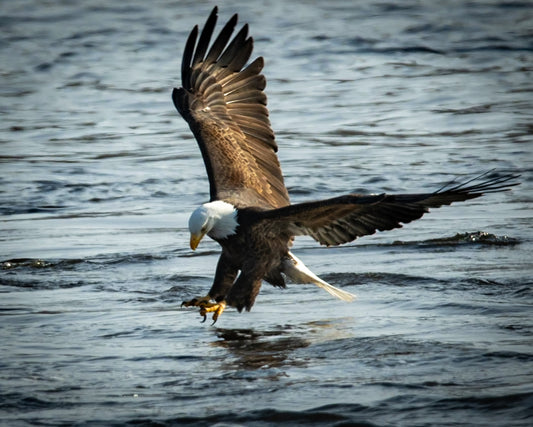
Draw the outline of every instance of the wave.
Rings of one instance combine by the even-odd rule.
[[[373,427],[389,425],[406,425],[417,426],[428,425],[428,419],[431,425],[461,425],[465,426],[494,425],[502,425],[525,426],[530,415],[533,402],[533,393],[521,393],[487,396],[475,396],[451,398],[440,398],[429,395],[421,397],[407,393],[381,401],[372,406],[358,403],[341,403],[321,405],[303,410],[296,410],[272,408],[253,409],[246,411],[222,411],[203,416],[188,415],[166,419],[154,418],[134,418],[126,421],[111,423],[101,421],[108,425],[169,425],[206,426],[210,425],[259,426],[283,424],[289,426],[303,425],[316,426],[328,425],[333,426]],[[479,417],[475,421],[464,416],[474,409]]]
[[[521,243],[519,239],[507,236],[507,235],[500,236],[490,233],[481,231],[458,233],[450,237],[445,237],[416,241],[396,241],[391,244],[400,246],[411,245],[436,246],[452,246],[473,244],[478,245],[489,245],[502,246],[515,245]]]

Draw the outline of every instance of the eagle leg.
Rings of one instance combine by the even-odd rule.
[[[218,303],[212,303],[209,295],[203,297],[196,297],[191,300],[182,302],[181,306],[190,307],[200,307],[200,315],[204,317],[203,322],[205,322],[207,317],[207,313],[213,312],[213,323],[214,325],[224,310],[226,306],[226,302],[222,301]]]

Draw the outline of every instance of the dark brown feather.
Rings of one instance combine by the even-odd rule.
[[[432,208],[479,197],[487,193],[504,191],[517,184],[514,180],[519,176],[510,174],[490,176],[485,174],[457,185],[449,184],[432,193],[390,195],[386,194],[374,195],[364,195],[352,194],[320,201],[297,204],[273,210],[258,213],[258,221],[267,220],[277,223],[277,227],[286,227],[292,235],[308,235],[324,245],[337,245],[353,241],[358,237],[396,228],[420,218]]]
[[[234,38],[230,40],[237,21],[237,15],[233,16],[224,27],[209,49],[209,44],[217,21],[217,9],[215,6],[198,38],[198,27],[193,29],[187,41],[183,56],[182,71],[182,87],[174,90],[172,95],[175,106],[189,124],[200,146],[209,179],[211,200],[224,200],[239,207],[259,206],[265,208],[278,208],[289,204],[289,199],[276,153],[277,147],[268,116],[264,91],[266,80],[260,73],[263,67],[263,58],[258,58],[245,67],[253,48],[253,40],[248,35],[248,26],[244,25]]]

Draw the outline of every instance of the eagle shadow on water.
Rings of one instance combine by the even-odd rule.
[[[274,329],[267,330],[253,329],[238,329],[216,328],[216,333],[218,340],[213,343],[214,346],[225,348],[233,357],[223,362],[224,368],[231,372],[238,372],[242,369],[249,370],[280,368],[287,366],[303,366],[306,362],[300,358],[294,357],[294,352],[309,346],[310,342],[304,338],[291,333],[289,326],[280,326]]]
[[[197,25],[192,29],[185,46],[181,67],[182,87],[173,90],[172,98],[176,108],[189,125],[198,143],[205,164],[210,186],[210,200],[196,209],[189,218],[190,246],[194,251],[205,234],[216,241],[223,247],[212,286],[206,296],[186,301],[181,305],[198,307],[205,320],[208,313],[213,313],[213,324],[228,305],[240,311],[252,309],[263,280],[277,287],[286,287],[286,277],[294,282],[315,284],[341,300],[352,301],[355,295],[333,286],[312,273],[290,250],[295,236],[308,235],[324,246],[339,245],[376,232],[394,229],[420,218],[432,208],[479,197],[484,194],[504,191],[515,185],[518,174],[487,172],[459,183],[451,182],[433,192],[398,194],[350,194],[323,200],[291,204],[277,156],[277,144],[270,124],[265,92],[266,81],[261,72],[264,62],[261,56],[249,63],[254,40],[249,36],[247,23],[231,38],[237,23],[237,14],[233,15],[211,44],[217,18],[215,6],[200,33]]]

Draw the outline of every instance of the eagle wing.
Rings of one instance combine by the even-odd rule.
[[[507,174],[488,177],[487,173],[460,184],[449,183],[435,192],[429,193],[388,195],[390,194],[368,195],[352,194],[315,202],[296,204],[281,208],[259,213],[260,219],[268,219],[287,230],[290,235],[308,235],[324,245],[338,245],[352,241],[359,237],[372,234],[378,231],[390,230],[420,218],[432,208],[479,197],[487,193],[504,191],[519,183],[512,182],[518,175]]]
[[[228,21],[208,50],[217,19],[217,7],[215,7],[208,18],[200,35],[196,25],[191,32],[184,50],[181,73],[183,87],[173,90],[172,97],[176,108],[188,123],[198,142],[206,168],[210,184],[210,199],[227,201],[237,207],[258,206],[265,208],[279,207],[289,205],[289,198],[276,153],[277,149],[274,134],[271,128],[266,105],[266,96],[263,91],[266,85],[265,77],[260,73],[264,65],[263,58],[259,57],[245,67],[253,48],[253,39],[248,36],[248,26],[244,25],[234,38],[230,39],[237,22],[236,14]]]

